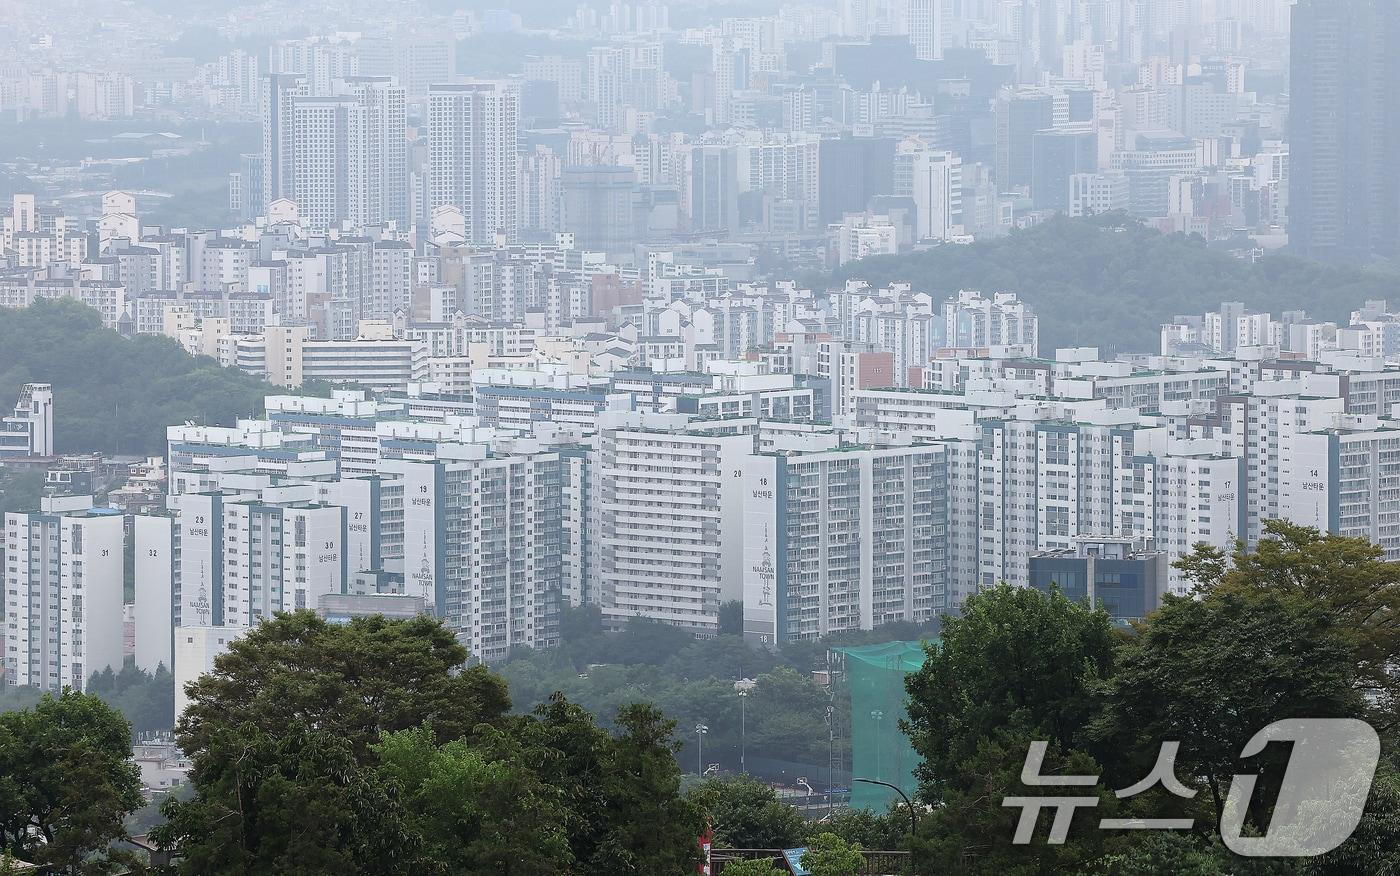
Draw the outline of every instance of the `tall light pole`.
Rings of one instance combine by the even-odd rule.
[[[703,746],[703,737],[708,733],[709,727],[702,723],[697,723],[694,728],[697,735],[698,750],[697,753],[697,775],[703,779],[704,775]]]
[[[828,819],[833,815],[833,801],[832,790],[834,783],[833,747],[834,743],[834,717],[835,707],[828,704],[825,708],[825,722],[828,732],[828,758],[827,767],[828,779],[826,788],[828,807]]]
[[[876,753],[876,776],[882,776],[883,774],[881,763],[881,746],[882,724],[884,712],[878,709],[870,711],[870,717],[876,724],[875,731]]]
[[[746,765],[746,702],[748,695],[748,690],[742,689],[737,692],[741,702],[741,774],[747,774]]]

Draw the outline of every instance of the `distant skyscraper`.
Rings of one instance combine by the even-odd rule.
[[[1291,248],[1303,255],[1337,261],[1362,261],[1374,255],[1393,256],[1400,254],[1400,57],[1394,49],[1400,36],[1400,6],[1376,0],[1301,0],[1293,9],[1292,38],[1289,225]]]
[[[1036,132],[1051,128],[1054,123],[1054,100],[1050,94],[1033,92],[1017,94],[1006,92],[996,101],[996,163],[997,183],[1003,193],[1031,186],[1032,180],[1032,137]]]
[[[401,228],[406,227],[410,214],[408,178],[406,92],[393,78],[386,76],[363,76],[345,79],[345,86],[365,110],[366,159],[368,164],[366,213],[369,222],[397,221]]]
[[[691,230],[717,231],[726,230],[735,234],[739,229],[739,173],[736,147],[716,145],[697,145],[689,148],[686,159],[685,191]]]
[[[888,138],[858,137],[822,139],[819,149],[820,222],[828,224],[840,222],[845,214],[864,212],[872,197],[892,194],[895,142]]]
[[[310,94],[303,75],[273,73],[262,79],[262,96],[261,100],[263,153],[262,170],[263,176],[262,195],[267,204],[276,198],[294,198],[294,179],[292,137],[292,106],[295,98]]]
[[[1088,174],[1097,172],[1097,140],[1094,132],[1085,127],[1052,129],[1038,132],[1032,136],[1032,181],[1031,192],[1035,209],[1067,211],[1070,205],[1071,178],[1077,174]]]
[[[934,60],[942,58],[942,0],[910,0],[908,7],[910,41],[914,47],[916,58],[920,60]]]
[[[632,168],[616,166],[565,167],[561,179],[564,205],[564,229],[574,233],[577,248],[620,255],[627,253],[635,235],[632,209],[635,174]]]
[[[610,131],[618,128],[624,103],[624,92],[628,79],[626,50],[620,47],[600,46],[590,50],[588,57],[588,97],[595,110],[598,127]]]
[[[292,101],[293,200],[297,202],[302,218],[309,221],[313,228],[324,228],[342,219],[359,225],[369,221],[367,198],[369,187],[369,165],[366,146],[366,110],[354,97],[300,97]]]
[[[484,81],[431,87],[429,94],[429,131],[431,175],[429,196],[431,207],[451,205],[463,211],[468,239],[475,243],[491,243],[499,231],[514,240],[518,231],[517,181],[518,87],[506,81]]]

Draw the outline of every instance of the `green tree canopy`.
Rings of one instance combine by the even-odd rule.
[[[986,741],[1011,732],[1049,741],[1062,751],[1085,749],[1084,730],[1095,709],[1094,684],[1112,671],[1114,638],[1108,617],[1103,611],[1090,612],[1057,592],[1048,596],[1035,590],[1003,586],[984,591],[966,602],[962,617],[945,619],[940,641],[926,645],[928,658],[923,667],[905,681],[910,698],[907,732],[923,762],[918,770],[922,796],[931,803],[941,801],[946,786]]]
[[[360,757],[385,733],[427,725],[442,742],[470,736],[478,724],[500,725],[511,706],[505,683],[482,666],[466,668],[467,651],[439,621],[423,616],[407,621],[390,621],[379,615],[354,619],[347,624],[331,624],[308,610],[274,617],[232,642],[227,652],[216,659],[214,671],[188,685],[190,704],[176,727],[182,749],[194,759],[196,775],[228,767],[221,736],[232,728],[255,726],[274,738],[293,722],[304,722],[346,741]]]
[[[805,821],[797,810],[781,801],[770,786],[749,776],[741,776],[733,779],[708,779],[692,788],[688,796],[707,813],[716,848],[759,849],[782,849],[794,847],[805,833]]]
[[[438,747],[431,729],[417,728],[386,735],[375,750],[381,761],[381,773],[399,784],[411,823],[424,843],[422,862],[415,872],[488,876],[544,876],[566,872],[572,861],[561,790],[543,782],[535,772],[529,754],[510,737],[492,729],[474,747],[459,739]]]
[[[860,846],[851,844],[835,834],[823,833],[812,838],[801,860],[802,866],[811,872],[812,876],[859,876],[864,870],[864,859]]]
[[[48,866],[53,873],[109,872],[112,862],[106,851],[109,843],[126,836],[122,819],[143,804],[138,770],[130,760],[130,726],[121,715],[93,696],[67,691],[58,696],[46,694],[34,707],[0,714],[0,851],[21,860]]]

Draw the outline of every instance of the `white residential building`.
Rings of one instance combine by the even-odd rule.
[[[42,499],[40,511],[4,515],[5,595],[4,663],[6,683],[57,691],[66,686],[82,691],[92,673],[111,667],[119,671],[123,662],[123,573],[125,538],[122,514],[92,507],[92,497],[55,497]]]

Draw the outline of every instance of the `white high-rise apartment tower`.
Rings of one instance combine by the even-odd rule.
[[[123,604],[124,522],[121,513],[93,508],[91,497],[45,497],[38,512],[5,514],[3,526],[6,553],[4,662],[6,683],[57,691],[66,686],[82,691],[92,673],[110,667],[121,669],[123,658],[122,609]]]
[[[512,241],[518,233],[517,159],[519,88],[506,81],[479,81],[467,83],[432,86],[429,93],[430,207],[453,206],[463,211],[469,243],[491,244],[499,232]]]
[[[300,209],[300,215],[314,228],[323,229],[342,219],[361,226],[370,220],[368,197],[370,184],[366,137],[366,110],[354,97],[299,97],[292,100],[293,197]]]
[[[273,73],[262,79],[261,103],[263,150],[263,193],[266,203],[258,206],[258,212],[274,199],[294,197],[293,140],[293,104],[295,99],[309,94],[305,78],[298,74]]]
[[[370,222],[396,221],[401,229],[406,227],[410,219],[406,99],[406,90],[390,76],[361,76],[344,79],[344,86],[358,101],[365,111],[365,128],[367,175],[367,215]]]

